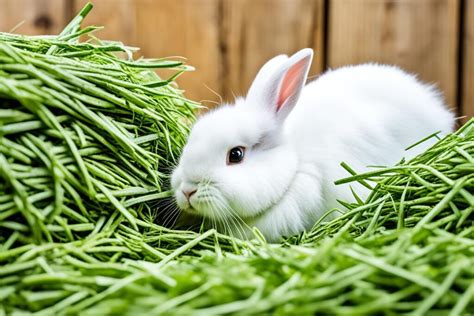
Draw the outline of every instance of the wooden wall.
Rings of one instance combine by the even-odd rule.
[[[462,58],[460,62],[462,82],[460,100],[460,113],[466,116],[465,121],[474,116],[474,0],[468,0],[464,3],[463,12],[464,16],[463,20],[462,43],[461,47],[462,49]]]
[[[456,104],[458,81],[457,67],[458,63],[460,0],[400,0],[396,1],[362,0],[339,0],[330,2],[329,17],[329,27],[328,66],[337,67],[345,64],[375,61],[386,63],[395,63],[410,71],[418,73],[423,80],[436,83],[444,91],[446,99],[452,107]]]
[[[181,76],[179,83],[189,97],[198,100],[212,100],[207,105],[219,100],[219,95],[225,100],[231,100],[233,96],[245,94],[253,78],[261,65],[272,56],[282,53],[290,54],[303,47],[312,47],[316,53],[310,75],[316,76],[326,69],[354,63],[373,62],[396,64],[419,75],[425,81],[435,83],[443,92],[449,105],[461,115],[474,116],[474,0],[96,0],[94,9],[85,23],[106,26],[97,36],[106,39],[120,40],[129,45],[142,48],[140,54],[148,57],[185,56],[197,71]],[[74,14],[85,4],[88,0],[0,0],[0,31],[9,31],[24,20],[24,24],[17,27],[16,32],[27,34],[57,33]]]

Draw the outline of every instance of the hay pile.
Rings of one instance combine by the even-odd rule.
[[[177,62],[121,59],[111,53],[128,49],[119,43],[102,42],[78,43],[75,39],[94,28],[79,29],[79,23],[91,7],[86,7],[61,35],[54,37],[22,37],[0,33],[0,314],[35,312],[46,314],[126,314],[191,313],[207,315],[228,313],[329,314],[393,314],[413,312],[457,315],[474,312],[474,243],[473,239],[474,177],[474,120],[412,161],[341,180],[378,183],[367,201],[344,205],[344,215],[330,222],[321,221],[308,233],[290,238],[280,245],[267,244],[260,238],[250,241],[242,241],[210,230],[200,233],[170,230],[159,225],[156,219],[160,210],[153,206],[156,200],[170,195],[162,188],[166,171],[184,142],[188,122],[193,120],[192,111],[197,105],[185,99],[171,84],[172,80],[162,80],[147,68],[172,67],[181,72],[184,66]]]
[[[166,176],[164,172],[175,159],[188,131],[188,121],[193,121],[193,111],[198,105],[188,100],[171,84],[174,78],[187,68],[179,61],[157,60],[137,60],[117,58],[113,53],[131,54],[130,48],[118,43],[92,40],[78,44],[78,38],[94,31],[96,27],[79,28],[79,23],[92,6],[88,5],[58,37],[29,37],[0,33],[0,173],[3,180],[0,184],[1,224],[5,235],[13,231],[22,232],[23,243],[62,242],[77,240],[92,232],[99,218],[122,217],[137,231],[139,226],[138,213],[152,213],[150,206],[142,202],[155,200],[170,194],[162,190]],[[174,76],[164,81],[150,69],[169,68],[175,72]]]

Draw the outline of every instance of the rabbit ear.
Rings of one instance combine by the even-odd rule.
[[[300,51],[289,58],[284,58],[287,56],[278,56],[272,59],[263,66],[253,83],[248,93],[247,98],[253,106],[262,106],[274,113],[279,120],[284,120],[296,104],[306,81],[312,59],[313,53],[312,49],[307,48]]]

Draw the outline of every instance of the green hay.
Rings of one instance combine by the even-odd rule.
[[[136,231],[140,225],[139,214],[154,214],[150,202],[171,195],[162,190],[167,170],[173,163],[185,141],[190,122],[194,119],[193,111],[199,105],[185,99],[172,83],[177,76],[188,68],[180,61],[120,58],[113,53],[131,54],[131,49],[119,43],[95,41],[91,34],[96,27],[79,28],[79,23],[92,6],[88,5],[58,37],[29,37],[0,33],[0,174],[4,180],[0,185],[1,212],[0,226],[7,231],[22,231],[22,243],[63,242],[81,239],[93,231],[99,218],[119,213]],[[175,75],[164,81],[154,72],[153,68],[169,68]],[[90,41],[78,43],[80,35],[90,35]]]
[[[356,204],[344,204],[343,215],[333,221],[317,223],[310,232],[289,238],[281,244],[267,244],[257,232],[255,240],[243,241],[210,230],[200,233],[170,230],[155,223],[157,210],[153,207],[154,200],[170,194],[162,189],[164,174],[183,144],[194,104],[184,99],[179,91],[143,68],[160,66],[183,67],[180,63],[142,60],[124,60],[113,56],[109,51],[125,51],[125,46],[115,43],[79,44],[73,40],[83,31],[77,28],[89,7],[59,37],[37,38],[0,34],[0,180],[0,267],[0,314],[20,313],[101,315],[190,314],[210,315],[215,314],[398,314],[402,313],[463,315],[474,312],[474,243],[473,239],[474,177],[474,120],[411,161],[343,179],[339,183],[355,181],[377,183],[369,198]],[[96,85],[95,94],[64,76],[69,66],[83,68],[70,74]],[[75,105],[98,115],[104,126],[76,111]],[[36,61],[44,59],[49,65],[64,66],[60,74]],[[53,101],[65,96],[74,102],[68,108]],[[121,81],[123,89],[117,90],[112,78]],[[54,88],[37,71],[55,82]],[[97,81],[95,73],[107,77]],[[123,172],[111,169],[116,163]],[[164,119],[155,125],[156,115]],[[149,100],[146,106],[138,100]],[[91,153],[86,148],[99,148]],[[81,158],[86,168],[81,171]]]

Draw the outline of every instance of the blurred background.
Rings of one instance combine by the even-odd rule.
[[[184,74],[178,81],[188,97],[200,101],[210,107],[221,98],[228,102],[236,95],[244,95],[260,66],[268,59],[280,53],[291,54],[304,47],[312,47],[316,53],[310,76],[315,77],[328,68],[371,61],[398,65],[411,72],[417,73],[425,81],[436,84],[443,92],[450,107],[460,115],[474,116],[474,0],[94,0],[95,7],[84,23],[106,26],[96,35],[102,39],[119,40],[128,45],[141,47],[139,54],[147,57],[184,56],[197,71]],[[87,0],[0,0],[0,31],[24,34],[54,34],[60,32],[67,22],[80,10]]]

